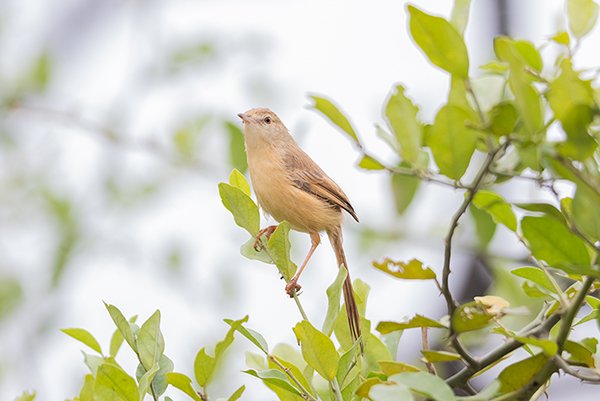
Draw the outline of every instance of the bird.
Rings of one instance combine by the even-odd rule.
[[[249,174],[260,208],[278,222],[287,221],[293,230],[309,234],[311,241],[311,247],[299,269],[286,286],[286,292],[291,296],[302,287],[297,282],[320,242],[320,232],[326,232],[336,256],[338,268],[346,269],[347,273],[343,286],[343,293],[350,333],[355,342],[361,338],[360,318],[342,242],[343,211],[347,212],[354,220],[359,221],[356,213],[348,198],[341,188],[329,177],[309,155],[302,150],[282,121],[274,112],[267,108],[254,108],[238,115],[242,120]],[[261,246],[261,236],[269,237],[277,227],[273,225],[260,230],[255,241],[255,246]]]

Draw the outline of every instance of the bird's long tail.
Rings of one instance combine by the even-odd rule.
[[[328,231],[328,235],[336,256],[338,267],[346,269],[347,275],[343,285],[343,293],[346,309],[350,332],[353,340],[354,341],[358,340],[361,336],[360,320],[359,313],[354,294],[351,280],[345,255],[342,244],[342,236],[341,227],[338,227],[334,230]],[[363,344],[361,339],[360,348],[363,349]]]

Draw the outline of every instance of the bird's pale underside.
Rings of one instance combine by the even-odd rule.
[[[319,233],[325,231],[328,235],[333,248],[340,268],[348,268],[342,245],[342,235],[343,211],[347,212],[358,222],[357,215],[344,192],[299,146],[276,114],[265,108],[255,108],[238,115],[242,120],[251,182],[261,208],[279,222],[288,221],[294,230],[309,233],[312,245],[304,261],[286,288],[290,295],[299,288],[297,281],[320,241]],[[360,337],[360,327],[359,316],[349,274],[344,283],[343,290],[350,331],[355,340]],[[268,233],[273,231],[268,228],[262,231]]]

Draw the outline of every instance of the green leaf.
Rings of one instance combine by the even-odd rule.
[[[333,283],[328,287],[326,291],[328,299],[328,307],[324,323],[323,322],[322,332],[329,336],[332,334],[334,323],[340,311],[340,301],[342,285],[347,276],[347,269],[338,269],[338,273]]]
[[[501,196],[491,191],[483,190],[478,191],[473,199],[473,205],[483,211],[488,212],[496,224],[503,224],[512,231],[515,232],[517,228],[517,220],[510,204],[504,200]]]
[[[158,396],[162,395],[167,389],[167,374],[172,372],[174,368],[174,364],[167,356],[163,354],[159,360],[159,369],[153,379],[151,383],[151,387],[155,394]]]
[[[382,334],[386,334],[395,331],[408,329],[413,328],[427,327],[436,328],[448,328],[439,322],[418,314],[409,320],[401,323],[388,321],[383,321],[378,324],[376,330]]]
[[[110,363],[103,363],[98,369],[94,386],[94,401],[139,401],[140,397],[137,385],[134,379],[119,367]]]
[[[84,378],[84,383],[80,391],[79,396],[79,401],[94,401],[94,384],[95,380],[93,375],[89,374],[87,374]]]
[[[557,43],[562,45],[569,46],[570,44],[570,37],[567,31],[560,31],[553,36],[552,35],[551,40]]]
[[[266,263],[270,264],[274,264],[273,260],[272,260],[267,251],[262,247],[260,251],[256,251],[254,247],[255,242],[255,238],[251,238],[243,244],[240,248],[241,255],[249,259],[253,260],[257,260]]]
[[[124,340],[123,336],[118,328],[112,334],[110,342],[109,355],[114,358],[117,355]],[[135,323],[137,319],[137,315],[134,315],[133,317],[129,319],[130,324],[131,323]]]
[[[573,219],[577,227],[594,241],[600,240],[600,213],[597,212],[600,210],[600,195],[581,182],[578,186],[572,204],[572,213]]]
[[[134,351],[137,352],[137,348],[135,338],[130,325],[128,321],[123,315],[119,309],[113,305],[108,304],[104,303],[113,321],[124,338],[125,340]]]
[[[382,372],[387,376],[391,376],[395,374],[406,372],[419,372],[420,369],[412,365],[403,362],[395,361],[377,361],[380,367]]]
[[[567,136],[567,141],[560,144],[559,149],[563,154],[580,160],[584,160],[592,155],[597,145],[593,138],[589,135],[589,128],[595,113],[594,91],[590,80],[583,80],[579,77],[579,73],[573,70],[571,59],[563,59],[560,65],[561,72],[560,76],[550,83],[547,98],[555,116],[560,122]]]
[[[352,347],[341,356],[339,360],[336,377],[339,384],[343,387],[346,382],[353,380],[355,376],[358,376],[359,372],[357,365],[357,361],[359,350],[359,340],[357,340]],[[350,376],[351,368],[355,371],[354,375]]]
[[[219,192],[223,204],[233,215],[235,223],[249,232],[254,237],[257,235],[260,227],[260,218],[258,208],[253,200],[242,190],[226,183],[219,183]]]
[[[467,50],[464,42],[460,34],[449,22],[442,18],[429,15],[421,11],[413,6],[409,5],[408,10],[410,17],[410,30],[412,37],[433,64],[449,72],[454,75],[464,78],[468,78],[469,62]]]
[[[369,396],[369,392],[372,387],[376,385],[385,383],[387,383],[378,377],[371,377],[362,382],[359,387],[356,391],[356,395],[357,395],[363,398],[368,398]]]
[[[204,347],[197,354],[195,358],[194,365],[194,372],[197,383],[202,387],[206,386],[210,379],[214,371],[216,363],[215,358],[208,355]]]
[[[203,401],[193,388],[191,383],[191,379],[187,376],[181,373],[172,373],[167,373],[167,383],[172,386],[180,390],[186,394],[191,398],[196,401]]]
[[[554,341],[547,339],[543,339],[532,337],[515,336],[514,338],[522,343],[540,348],[543,352],[543,353],[549,357],[552,357],[556,355],[558,351],[558,346]]]
[[[518,207],[518,208],[532,212],[537,212],[545,214],[553,218],[561,223],[567,227],[567,224],[564,216],[560,210],[550,204],[546,203],[518,203],[514,205]]]
[[[399,384],[375,384],[369,389],[368,396],[371,401],[412,401],[415,399],[407,386]]]
[[[255,331],[247,328],[242,325],[236,325],[234,324],[237,322],[230,319],[224,319],[224,322],[233,327],[235,325],[235,329],[237,331],[249,340],[265,353],[265,354],[269,355],[269,350],[268,345],[266,341],[262,335]],[[243,318],[246,319],[247,317]]]
[[[425,359],[429,362],[433,363],[442,362],[446,362],[460,360],[462,357],[458,354],[451,352],[444,351],[440,351],[422,350],[421,353]]]
[[[481,248],[484,249],[488,246],[492,239],[495,233],[496,229],[496,225],[488,213],[482,211],[471,204],[469,210],[473,218],[475,225],[476,232],[478,237]]]
[[[328,380],[333,380],[336,376],[339,359],[339,355],[337,352],[333,343],[328,336],[319,331],[315,328],[307,321],[302,321],[295,326],[293,330],[301,346],[303,356],[306,362],[318,373],[324,378]]]
[[[288,281],[293,277],[298,267],[290,260],[290,243],[289,238],[290,224],[286,221],[282,221],[277,227],[268,240],[267,247],[271,256],[281,275]]]
[[[197,354],[194,363],[194,372],[197,383],[202,387],[205,387],[211,380],[213,376],[215,368],[224,353],[234,340],[234,332],[240,328],[241,328],[243,323],[247,322],[248,316],[235,321],[226,322],[231,326],[223,339],[215,346],[214,356],[208,355],[205,348],[202,348]]]
[[[512,102],[506,101],[494,106],[490,112],[490,127],[492,132],[498,137],[505,136],[513,132],[517,124],[518,114],[516,109]]]
[[[258,371],[251,369],[243,372],[260,379],[267,384],[273,385],[283,389],[293,394],[300,396],[301,394],[289,381],[287,377],[281,371],[273,369],[266,370],[262,371]]]
[[[587,250],[583,241],[570,232],[566,227],[554,219],[546,216],[537,217],[527,216],[521,220],[521,227],[523,234],[529,245],[531,251],[536,258],[544,260],[551,266],[559,268],[571,273],[582,274],[590,273],[590,259]]]
[[[526,67],[539,72],[543,68],[541,56],[530,42],[519,40],[515,40],[505,37],[499,37],[494,40],[494,49],[496,54],[499,59],[508,63],[510,67],[509,84],[511,90],[515,98],[515,103],[520,115],[524,122],[529,135],[536,134],[543,126],[543,109],[540,95],[531,83],[534,77],[526,72]]]
[[[548,357],[541,353],[528,358],[513,364],[505,368],[500,374],[498,378],[501,383],[500,393],[506,393],[519,390],[532,380],[535,375],[539,372],[548,361]]]
[[[84,329],[76,328],[69,328],[65,329],[61,329],[62,332],[75,339],[81,342],[100,354],[102,354],[102,351],[100,345],[91,333]]]
[[[475,149],[478,135],[477,131],[466,126],[469,119],[469,114],[463,109],[453,106],[443,106],[436,116],[434,124],[431,129],[428,139],[428,145],[431,149],[435,161],[440,171],[440,173],[455,180],[459,180],[465,172],[470,162],[471,157]]]
[[[36,395],[36,391],[32,391],[31,393],[28,391],[24,391],[23,393],[15,398],[14,401],[32,401],[35,399]]]
[[[95,376],[100,365],[104,364],[106,360],[102,357],[95,355],[88,354],[84,352],[82,352],[82,353],[84,357],[84,364],[90,369],[91,373]]]
[[[392,193],[397,214],[403,214],[412,202],[417,192],[421,182],[418,178],[405,175],[392,173],[390,176],[391,182]]]
[[[361,168],[367,170],[382,170],[386,168],[383,164],[373,157],[366,154],[365,154],[359,162],[358,165]]]
[[[579,343],[569,340],[567,340],[563,349],[570,354],[568,361],[572,363],[580,363],[590,368],[595,368],[594,353],[589,349],[585,346]]]
[[[408,262],[394,261],[386,257],[381,263],[377,262],[372,263],[374,267],[397,278],[406,279],[416,279],[420,280],[435,279],[436,275],[430,267],[424,267],[423,262],[416,259],[412,259]]]
[[[416,164],[421,151],[422,141],[422,125],[417,116],[419,110],[409,98],[404,94],[405,88],[401,85],[397,85],[392,91],[386,104],[385,109],[385,117],[388,125],[394,133],[396,139],[400,147],[400,155],[404,161],[412,165]]]
[[[453,10],[452,8],[451,22],[456,29],[459,33],[463,34],[467,24],[469,15],[470,7],[471,0],[455,0]]]
[[[155,376],[159,370],[159,364],[157,363],[149,370],[143,374],[139,381],[139,385],[140,401],[143,401],[145,394],[150,392],[150,387],[153,380]]]
[[[230,174],[229,179],[229,183],[230,185],[239,189],[245,194],[249,197],[251,197],[250,186],[244,175],[238,169],[234,168]]]
[[[573,34],[579,40],[592,30],[596,22],[598,15],[598,5],[592,0],[567,0],[567,11],[569,26],[569,28]]]
[[[550,280],[546,275],[540,268],[536,267],[522,267],[511,270],[512,274],[526,279],[532,282],[553,293],[556,293],[556,291]]]
[[[490,314],[487,309],[483,307],[480,303],[474,301],[463,304],[456,308],[452,316],[452,328],[458,333],[476,330],[486,327],[495,315]]]
[[[357,135],[352,125],[348,119],[339,109],[336,105],[326,98],[314,95],[308,96],[315,102],[311,107],[320,112],[339,128],[343,130],[357,145],[361,146]]]
[[[375,371],[378,367],[378,361],[383,360],[388,360],[392,359],[392,356],[386,345],[374,334],[365,330],[365,334],[362,335],[365,342],[364,359],[363,357],[362,366],[365,371]]]
[[[235,401],[239,399],[241,397],[245,390],[245,385],[243,385],[237,389],[227,400],[228,401]]]
[[[485,71],[491,74],[500,75],[505,75],[508,70],[508,64],[506,63],[493,60],[479,67],[480,69]]]
[[[248,166],[246,156],[243,133],[237,124],[228,121],[224,123],[229,135],[229,157],[231,165],[236,169],[244,173],[247,171]]]
[[[452,390],[442,378],[425,372],[407,372],[390,376],[388,380],[405,385],[413,391],[419,393],[419,394],[437,401],[453,401],[456,399]]]
[[[160,311],[156,310],[142,325],[137,334],[136,343],[140,360],[146,371],[150,370],[154,365],[158,363],[161,355],[163,354],[165,345],[163,336],[160,330]]]

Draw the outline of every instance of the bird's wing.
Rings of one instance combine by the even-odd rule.
[[[358,222],[358,218],[346,195],[336,183],[324,173],[322,169],[305,153],[300,148],[296,148],[293,152],[288,153],[285,158],[285,162],[288,173],[291,180],[296,187],[317,197],[335,206],[337,206],[345,210]]]

